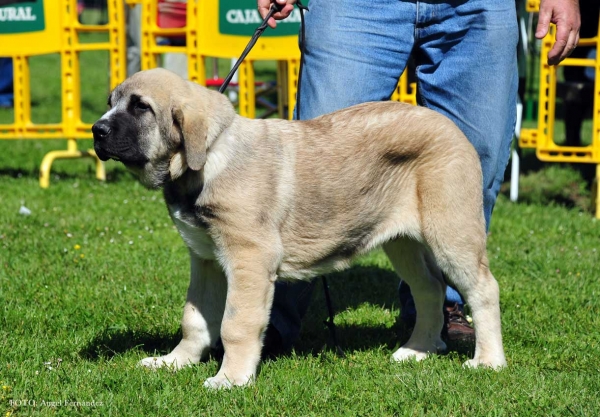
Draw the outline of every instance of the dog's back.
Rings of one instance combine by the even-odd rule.
[[[395,102],[364,103],[362,104],[308,121],[294,123],[302,132],[294,143],[293,182],[294,196],[290,200],[293,207],[284,211],[289,214],[279,228],[285,254],[281,275],[295,277],[310,277],[315,271],[344,267],[352,255],[364,252],[401,235],[423,240],[423,230],[428,227],[428,223],[439,216],[453,217],[464,232],[484,238],[484,222],[482,213],[481,176],[480,164],[475,150],[462,133],[448,118],[429,110]],[[304,256],[298,257],[295,252],[301,252]]]

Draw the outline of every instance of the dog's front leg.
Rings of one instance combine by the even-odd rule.
[[[149,367],[157,367],[170,366],[178,369],[184,366],[197,363],[207,356],[210,348],[217,342],[224,309],[227,286],[227,281],[221,267],[216,261],[204,260],[199,258],[190,251],[191,269],[190,282],[183,314],[182,327],[183,338],[171,353],[161,357],[151,357],[143,359],[140,364]]]
[[[273,269],[267,265],[272,263],[265,261],[265,255],[256,252],[237,255],[227,269],[228,286],[226,304],[221,330],[221,337],[225,352],[221,367],[217,375],[206,380],[205,386],[212,388],[228,388],[232,386],[241,386],[252,382],[255,377],[261,354],[263,334],[268,324],[270,311],[272,305],[276,276]]]

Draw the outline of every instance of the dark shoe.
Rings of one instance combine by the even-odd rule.
[[[441,336],[450,342],[471,342],[475,341],[475,333],[473,328],[467,319],[464,313],[463,307],[457,303],[444,306],[444,327]]]

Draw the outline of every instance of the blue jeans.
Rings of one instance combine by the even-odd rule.
[[[0,58],[0,106],[7,107],[12,107],[14,98],[13,93],[13,67],[12,58]]]
[[[300,119],[308,119],[363,102],[389,100],[411,55],[415,63],[419,103],[445,115],[455,122],[471,142],[479,154],[483,173],[483,194],[485,219],[488,226],[509,157],[516,115],[518,76],[516,52],[518,36],[515,0],[409,0],[345,0],[338,2],[327,0],[311,0],[306,15],[305,63],[302,74],[300,102]],[[276,290],[271,321],[289,347],[299,335],[300,321],[286,320],[295,314],[282,314],[282,309],[296,309],[293,293],[303,294],[302,301],[306,300],[306,284],[300,283]],[[280,295],[284,296],[286,304],[277,301]]]

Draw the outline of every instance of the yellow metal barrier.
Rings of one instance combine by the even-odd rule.
[[[416,83],[409,83],[406,69],[401,76],[397,87],[391,97],[391,100],[396,101],[402,102],[414,105],[417,105],[416,91],[417,91]]]
[[[78,150],[77,139],[92,139],[91,124],[81,121],[81,86],[79,53],[86,51],[109,51],[110,89],[114,88],[126,78],[125,20],[123,0],[107,0],[108,23],[103,25],[84,25],[79,22],[77,12],[77,0],[33,0],[26,3],[14,3],[8,7],[15,8],[16,15],[26,16],[36,24],[4,26],[0,31],[0,55],[13,59],[14,75],[14,119],[12,123],[0,124],[0,139],[67,139],[67,149],[52,151],[45,155],[40,167],[40,187],[49,188],[51,166],[56,159],[93,158],[96,163],[96,178],[105,179],[104,166],[92,150]],[[158,66],[158,57],[165,53],[184,53],[188,58],[189,79],[202,84],[206,83],[205,57],[228,58],[237,57],[245,47],[250,35],[256,27],[256,8],[254,0],[189,1],[187,5],[187,24],[181,28],[160,28],[157,24],[157,0],[125,0],[129,5],[140,4],[142,8],[142,28],[141,67],[146,69]],[[299,66],[298,32],[299,14],[278,25],[279,30],[269,30],[259,40],[239,71],[239,86],[240,114],[250,117],[256,117],[253,60],[274,60],[278,62],[279,110],[281,115],[285,105],[291,110],[295,104]],[[56,123],[36,123],[32,122],[30,68],[29,57],[52,53],[60,54],[61,92],[61,120]],[[416,104],[414,83],[409,86],[404,73],[391,99]],[[108,42],[80,43],[80,34],[92,32],[108,34]],[[185,39],[185,46],[160,45],[157,40],[161,38],[181,37]]]
[[[595,68],[593,121],[592,126],[592,140],[590,145],[579,147],[557,145],[554,140],[557,68],[547,64],[547,56],[553,45],[556,33],[556,27],[551,25],[549,32],[542,41],[540,53],[539,86],[538,119],[536,128],[525,128],[520,131],[519,147],[524,148],[535,148],[538,159],[548,162],[589,163],[597,164],[595,183],[593,187],[593,199],[596,209],[596,217],[600,219],[600,199],[597,192],[600,179],[600,55],[597,54],[595,59],[566,58],[560,65],[565,66],[586,66]],[[580,39],[578,46],[593,46],[600,52],[600,26],[597,34],[594,38]],[[527,11],[536,12],[539,8],[539,0],[530,0],[527,4]]]
[[[31,16],[28,20],[35,25],[24,24],[5,26],[4,30],[0,29],[0,56],[12,57],[14,72],[14,119],[12,124],[0,124],[0,139],[37,139],[58,138],[67,140],[67,149],[48,153],[43,159],[40,169],[40,187],[45,188],[49,187],[51,165],[55,159],[92,158],[96,161],[96,177],[101,180],[105,179],[104,165],[97,157],[93,150],[78,150],[77,139],[92,138],[91,125],[81,121],[81,89],[79,52],[104,50],[109,51],[110,61],[110,87],[113,88],[126,78],[125,38],[122,0],[107,0],[109,22],[105,25],[82,25],[78,20],[76,0],[35,0],[25,3],[15,3],[8,7],[15,8],[18,15]],[[29,58],[32,56],[59,52],[61,60],[61,119],[60,123],[44,124],[37,124],[31,121],[31,100]],[[108,34],[108,42],[94,43],[80,43],[79,35],[88,32],[99,32]]]
[[[187,2],[187,20],[185,26],[180,28],[160,28],[157,24],[158,9],[156,0],[126,0],[130,4],[142,4],[142,69],[154,68],[158,66],[160,54],[169,53],[185,53],[188,59],[188,79],[206,86],[206,57],[236,59],[245,48],[251,36],[261,20],[256,9],[256,0],[235,0],[203,1],[191,0]],[[253,62],[259,60],[270,60],[277,61],[277,82],[279,94],[279,111],[281,115],[283,108],[294,109],[300,60],[300,53],[298,45],[298,31],[300,19],[299,10],[295,9],[292,15],[285,20],[279,22],[276,30],[269,29],[263,34],[238,70],[239,100],[239,114],[252,118],[256,117],[256,109],[255,78]],[[415,84],[408,85],[406,73],[404,73],[391,99],[416,104]],[[185,37],[185,46],[162,45],[157,41],[162,37]],[[292,118],[293,114],[290,110],[287,117]]]

